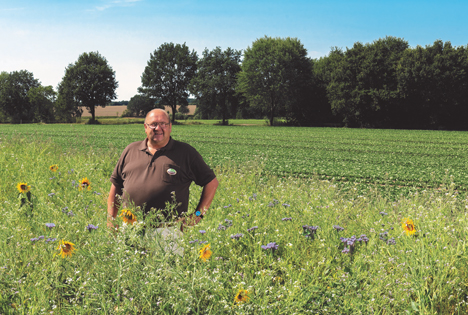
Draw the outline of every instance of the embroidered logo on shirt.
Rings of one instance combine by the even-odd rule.
[[[178,172],[174,169],[171,168],[167,169],[167,173],[170,175],[176,175],[177,173]]]

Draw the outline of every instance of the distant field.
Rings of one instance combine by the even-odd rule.
[[[308,128],[288,127],[192,125],[175,125],[173,129],[173,138],[189,143],[199,150],[205,159],[213,166],[229,163],[244,165],[254,162],[259,164],[263,172],[279,176],[316,177],[323,179],[332,179],[338,182],[365,187],[385,187],[394,193],[427,187],[437,188],[452,182],[460,192],[468,190],[468,132],[351,129],[339,128]],[[142,125],[102,125],[98,126],[80,125],[0,125],[0,137],[9,137],[15,134],[30,138],[50,139],[66,149],[73,148],[84,151],[91,147],[109,150],[109,154],[119,154],[130,142],[143,139],[145,135]],[[116,160],[106,162],[112,167]]]
[[[104,108],[100,107],[100,106],[96,108],[96,117],[120,117],[127,107],[126,105],[121,105],[123,106],[107,106]],[[189,111],[189,115],[193,115],[195,111],[196,107],[196,105],[188,105]],[[82,117],[91,117],[91,115],[88,110],[84,109],[83,108],[83,112]],[[166,106],[166,110],[170,112],[172,112],[171,108],[168,106]]]

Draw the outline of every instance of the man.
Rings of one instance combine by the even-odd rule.
[[[203,160],[200,154],[190,145],[172,139],[170,135],[172,128],[169,115],[163,109],[154,109],[147,114],[144,125],[146,136],[145,140],[132,143],[125,148],[118,162],[110,179],[112,183],[108,199],[108,227],[114,227],[113,220],[117,215],[119,204],[116,195],[122,196],[124,203],[131,203],[135,205],[144,207],[144,211],[148,213],[151,208],[160,209],[165,209],[166,203],[172,201],[174,194],[178,205],[175,210],[183,226],[197,224],[205,214],[213,199],[218,186],[218,182],[214,173]],[[199,215],[193,215],[188,218],[183,217],[188,212],[189,188],[192,181],[203,188],[199,203],[195,211]]]

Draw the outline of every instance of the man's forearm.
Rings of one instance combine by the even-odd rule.
[[[218,180],[215,178],[210,182],[206,185],[204,186],[200,199],[199,203],[196,209],[196,211],[200,211],[202,215],[203,214],[204,214],[208,208],[209,208],[214,197],[218,186],[219,184]]]

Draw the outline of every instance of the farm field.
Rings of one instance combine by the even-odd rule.
[[[468,188],[468,132],[351,129],[337,128],[300,128],[251,126],[175,125],[173,129],[173,138],[189,143],[197,149],[212,166],[222,165],[228,163],[240,165],[254,161],[260,164],[264,172],[278,176],[313,177],[332,180],[365,189],[373,185],[394,194],[405,193],[416,189],[429,187],[435,188],[452,183],[459,192],[466,192]],[[0,137],[10,137],[21,134],[29,139],[50,139],[65,150],[72,148],[84,150],[91,148],[107,150],[110,156],[119,154],[130,142],[140,140],[145,136],[141,125],[90,126],[84,125],[1,125],[0,130]],[[115,157],[107,166],[113,168]]]
[[[463,193],[465,186],[466,135],[462,132],[444,132],[267,127],[237,127],[177,125],[173,127],[173,137],[190,143],[200,151],[217,175],[220,185],[209,211],[200,224],[187,230],[177,243],[183,250],[183,256],[171,252],[146,233],[151,220],[137,208],[127,209],[136,215],[136,223],[126,223],[119,217],[120,229],[113,232],[106,227],[106,200],[110,184],[108,179],[123,148],[131,141],[141,140],[145,135],[141,125],[96,126],[76,125],[1,125],[0,130],[0,209],[3,221],[0,232],[0,314],[390,314],[468,314],[467,198]],[[195,208],[201,188],[192,186],[189,209]],[[394,190],[401,186],[409,190]]]

